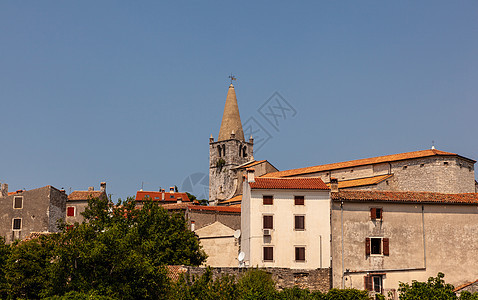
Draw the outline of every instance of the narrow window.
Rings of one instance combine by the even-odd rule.
[[[23,207],[23,197],[21,196],[15,196],[14,199],[14,209],[22,209]]]
[[[301,215],[302,216],[295,216],[295,230],[297,230],[301,231],[305,230],[305,216]]]
[[[382,253],[381,245],[382,239],[380,238],[371,238],[371,254],[374,255],[381,255]]]
[[[21,221],[23,221],[19,218],[15,219],[13,219],[13,230],[21,230],[21,224],[22,226],[21,222],[22,223]]]
[[[294,204],[297,205],[304,205],[304,196],[294,196]]]
[[[273,229],[273,216],[269,215],[265,215],[264,217],[263,215],[263,229]]]
[[[295,247],[295,261],[301,261],[301,262],[305,261],[305,247]]]
[[[75,207],[71,206],[69,207],[67,207],[67,216],[75,216]]]
[[[219,157],[223,156],[220,154],[222,154],[221,151],[221,147],[219,144],[217,147]]]
[[[263,195],[263,205],[273,205],[273,196],[271,195]]]
[[[239,154],[238,152],[239,155],[238,156],[240,157],[242,153],[242,147],[243,146],[239,145]]]
[[[227,155],[226,154],[226,148],[224,144],[222,147],[223,152],[223,156]]]
[[[383,213],[382,208],[372,208],[370,209],[371,213],[371,219],[374,220],[378,219],[382,219]]]
[[[372,276],[373,280],[373,291],[377,292],[378,293],[382,293],[382,276]]]
[[[243,157],[247,157],[247,151],[246,153],[247,148],[245,145],[243,148]]]
[[[273,247],[263,247],[263,260],[266,261],[273,261]]]

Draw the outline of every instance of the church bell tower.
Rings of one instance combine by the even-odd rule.
[[[245,140],[237,102],[235,90],[233,84],[231,83],[228,90],[222,121],[217,142],[211,134],[209,145],[209,201],[215,204],[219,201],[230,199],[236,195],[242,193],[242,190],[239,191],[240,184],[239,180],[242,180],[242,174],[238,174],[239,170],[235,168],[239,166],[253,160],[253,141],[252,137],[246,142]]]

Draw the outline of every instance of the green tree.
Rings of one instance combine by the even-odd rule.
[[[431,277],[425,282],[412,281],[411,286],[407,283],[399,283],[399,299],[403,300],[426,299],[451,300],[458,299],[453,291],[454,287],[450,284],[446,284],[444,280],[444,273],[439,272],[436,277]]]
[[[461,292],[459,299],[462,300],[478,300],[478,292],[472,293],[468,291],[465,291]]]
[[[239,299],[274,299],[276,296],[275,284],[270,274],[262,270],[258,269],[249,269],[239,280],[237,286],[238,287]]]

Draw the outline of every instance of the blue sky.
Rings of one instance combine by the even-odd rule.
[[[438,149],[477,159],[478,61],[478,1],[440,1],[257,1],[246,3],[227,1],[174,1],[168,2],[151,1],[0,1],[0,107],[1,114],[0,181],[8,183],[11,190],[36,188],[48,185],[69,190],[82,190],[106,180],[113,199],[134,195],[143,183],[145,190],[155,190],[175,185],[180,186],[192,174],[208,173],[208,142],[210,134],[217,138],[231,71],[238,77],[235,86],[243,122],[252,118],[272,137],[255,154],[255,159],[268,159],[280,170],[431,148],[433,140]],[[275,128],[257,111],[276,91],[297,112],[284,117]]]

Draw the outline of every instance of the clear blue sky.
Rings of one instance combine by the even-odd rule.
[[[478,1],[250,1],[171,1],[164,3],[155,1],[0,1],[0,137],[0,181],[10,184],[10,190],[38,188],[47,185],[80,191],[105,180],[114,199],[135,194],[143,182],[145,191],[181,184],[190,174],[208,172],[208,141],[211,133],[217,138],[231,71],[239,78],[235,84],[243,122],[252,117],[273,136],[255,155],[255,159],[268,159],[280,170],[431,148],[432,140],[438,148],[478,160],[477,116],[478,104]],[[295,116],[290,115],[275,129],[261,117],[257,109],[277,91],[297,112]]]

